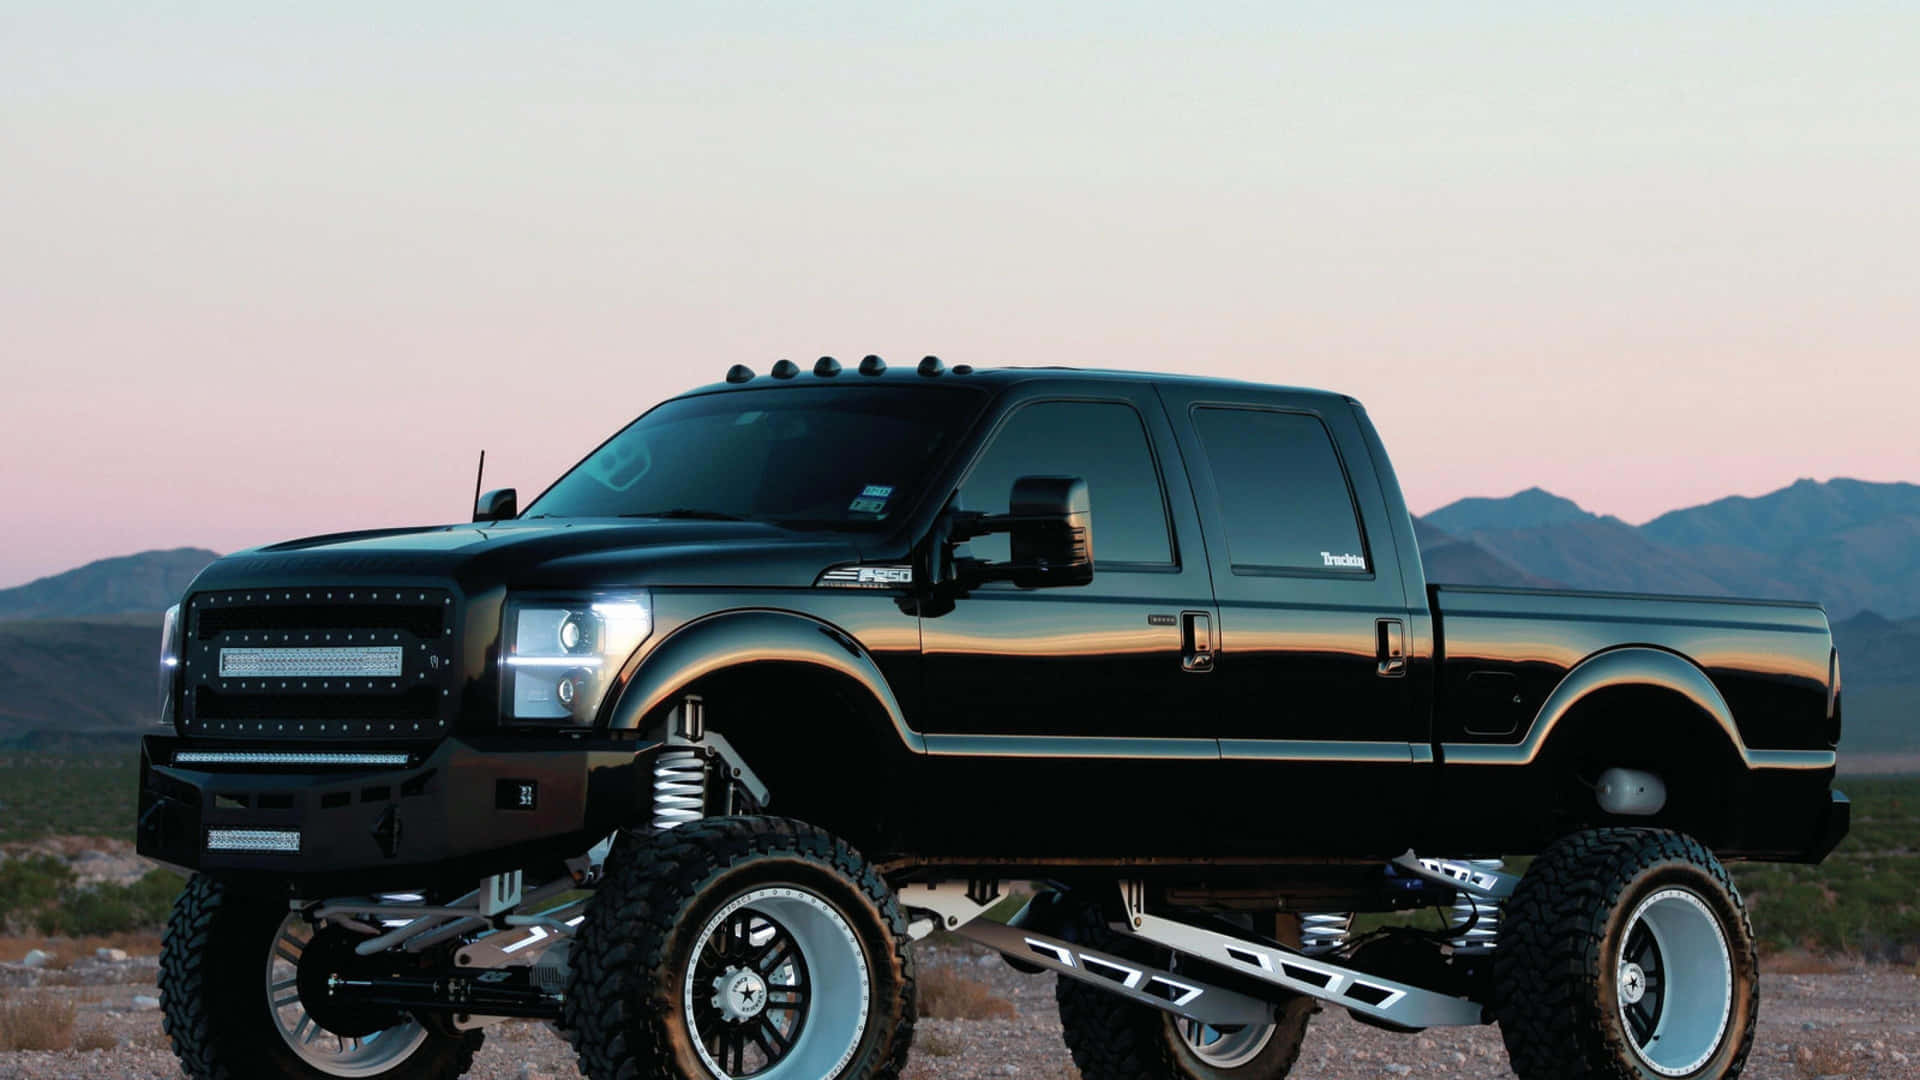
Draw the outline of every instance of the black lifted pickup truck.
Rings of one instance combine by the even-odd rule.
[[[471,523],[314,537],[232,554],[204,570],[166,622],[161,732],[144,740],[139,851],[194,873],[167,930],[161,974],[167,1030],[189,1077],[454,1077],[468,1067],[486,1026],[509,1017],[550,1019],[571,1039],[588,1078],[794,1079],[894,1077],[908,1059],[916,1011],[913,942],[938,931],[985,945],[1025,972],[1054,972],[1066,1043],[1087,1080],[1279,1078],[1291,1068],[1311,1014],[1330,1006],[1392,1031],[1498,1022],[1520,1077],[1734,1077],[1756,1030],[1756,953],[1748,918],[1721,860],[1820,861],[1848,829],[1848,801],[1831,787],[1842,718],[1839,667],[1824,611],[1809,605],[1440,586],[1426,581],[1412,523],[1380,439],[1357,401],[1335,394],[1185,377],[881,362],[746,369],[649,410],[520,510],[510,489],[480,497]],[[1359,933],[1354,915],[1420,908],[1439,919]]]

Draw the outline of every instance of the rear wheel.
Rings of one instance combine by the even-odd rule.
[[[1550,1077],[1619,1080],[1703,1080],[1738,1076],[1752,1044],[1758,1009],[1757,956],[1746,911],[1727,873],[1711,853],[1690,837],[1664,830],[1614,828],[1585,831],[1556,842],[1532,864],[1507,907],[1500,948],[1494,953],[1495,1009],[1515,1072],[1527,1080]]]
[[[431,1030],[409,1015],[390,1011],[351,1009],[325,1003],[324,983],[336,956],[358,941],[344,930],[315,930],[280,898],[238,890],[203,874],[193,879],[176,903],[163,941],[159,983],[163,1005],[163,1024],[186,1075],[194,1080],[245,1080],[265,1076],[410,1080],[451,1080],[468,1070],[482,1037],[476,1032],[456,1036]]]

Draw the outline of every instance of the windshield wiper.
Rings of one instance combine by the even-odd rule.
[[[692,508],[673,508],[662,510],[619,514],[623,518],[648,518],[721,521],[747,521],[752,519],[743,516],[724,512]]]

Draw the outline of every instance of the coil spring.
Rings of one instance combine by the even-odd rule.
[[[669,829],[705,816],[707,766],[699,753],[685,749],[666,749],[655,758],[654,769],[653,802],[653,827],[657,830]]]
[[[1349,937],[1353,915],[1349,913],[1308,913],[1301,916],[1301,952],[1307,955],[1316,955],[1328,953],[1345,945]]]
[[[1497,946],[1502,907],[1499,901],[1473,897],[1463,891],[1457,891],[1452,906],[1450,924],[1458,933],[1449,941],[1456,954],[1484,954],[1493,951]],[[1470,865],[1492,870],[1500,870],[1504,865],[1501,859],[1470,860]]]

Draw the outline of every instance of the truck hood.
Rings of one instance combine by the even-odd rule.
[[[860,553],[845,534],[786,528],[758,522],[604,519],[564,519],[452,525],[323,535],[237,552],[213,563],[196,580],[192,589],[260,588],[299,583],[422,583],[424,578],[450,581],[469,594],[497,587],[577,588],[623,586],[707,586],[773,588],[809,588],[828,567],[858,561]]]

